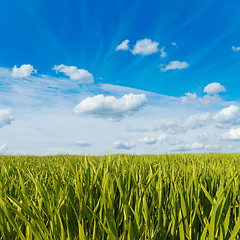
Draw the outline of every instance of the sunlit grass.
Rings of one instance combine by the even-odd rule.
[[[139,156],[127,155],[89,156],[72,156],[66,155],[39,157],[35,156],[0,156],[0,239],[107,239],[225,239],[240,239],[240,211],[239,206],[240,198],[240,154],[177,154],[175,155],[145,155]]]

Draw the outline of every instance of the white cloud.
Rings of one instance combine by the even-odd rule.
[[[158,142],[162,142],[167,139],[167,136],[164,134],[163,134],[158,137],[157,138]]]
[[[208,94],[217,94],[221,92],[225,92],[226,91],[225,87],[220,84],[221,83],[214,82],[209,84],[204,88],[203,92],[207,93]]]
[[[198,142],[194,142],[190,144],[180,145],[178,145],[174,147],[170,148],[170,150],[175,151],[185,151],[196,150],[200,150],[204,149],[204,144]]]
[[[235,52],[236,52],[240,51],[240,47],[238,47],[232,46],[232,50]]]
[[[208,126],[214,126],[218,128],[221,128],[232,127],[235,125],[239,125],[240,123],[240,109],[239,107],[235,105],[231,105],[231,106],[224,108],[220,111],[214,114],[210,114],[209,112],[202,113],[198,113],[190,116],[190,117],[177,121],[173,120],[169,120],[166,122],[161,124],[160,127],[161,130],[167,133],[174,134],[180,134],[188,132],[190,130],[192,130]],[[206,133],[198,136],[196,137],[200,140],[205,142],[208,140],[208,136]]]
[[[128,46],[129,40],[124,40],[121,44],[116,47],[116,51],[121,50],[129,50],[129,44]]]
[[[8,149],[7,144],[4,144],[0,146],[0,154],[2,154]]]
[[[217,144],[207,144],[205,145],[201,143],[197,142],[194,142],[190,144],[180,144],[175,146],[171,148],[170,149],[170,150],[177,151],[188,151],[201,150],[216,151],[220,150],[220,146]]]
[[[203,144],[198,142],[195,142],[189,145],[185,145],[188,146],[189,146],[190,149],[194,150],[199,149],[201,149],[205,146]]]
[[[134,113],[134,112],[139,110],[146,104],[147,100],[146,95],[144,94],[127,94],[120,98],[116,98],[112,96],[97,95],[93,97],[89,97],[85,99],[77,105],[74,110],[76,114],[87,115],[94,117],[98,117],[105,118],[109,120],[119,120],[125,116]]]
[[[175,134],[184,133],[191,129],[195,129],[203,127],[207,125],[210,121],[211,120],[210,115],[209,113],[205,113],[201,114],[196,114],[192,115],[183,121],[179,122],[173,121],[168,121],[168,122],[161,125],[161,129],[166,132],[168,133]]]
[[[217,122],[217,126],[221,127],[222,126],[225,124],[229,124],[234,125],[239,123],[239,119],[240,115],[239,107],[235,106],[236,105],[232,105],[230,106],[225,108],[220,111],[213,116],[213,119]]]
[[[18,78],[24,78],[28,77],[33,73],[37,73],[37,69],[36,71],[30,64],[25,64],[21,65],[18,69],[16,65],[13,67],[11,75],[13,76],[11,77]]]
[[[169,70],[180,69],[188,68],[190,66],[187,62],[183,61],[182,62],[178,61],[171,61],[169,64],[164,67],[161,68],[161,71],[165,72]]]
[[[205,113],[201,114],[198,114],[192,115],[186,120],[185,124],[184,124],[186,128],[195,129],[201,127],[206,126],[210,120],[210,113]]]
[[[200,141],[205,142],[207,142],[209,138],[208,134],[206,133],[204,133],[197,136],[197,137]]]
[[[178,45],[174,42],[170,43],[175,46],[176,46]]]
[[[159,49],[158,48],[159,43],[157,42],[152,41],[151,39],[146,38],[142,40],[138,40],[134,47],[132,51],[132,54],[139,54],[144,56],[145,55],[150,55],[150,54],[158,52]]]
[[[161,128],[161,130],[171,134],[179,134],[184,133],[190,130],[197,129],[203,127],[209,126],[211,125],[220,128],[232,126],[240,124],[240,108],[234,105],[231,105],[231,106],[224,108],[220,111],[214,114],[214,115],[207,112],[203,113],[199,113],[192,115],[187,118],[180,121],[177,121],[169,120],[165,123],[161,124],[160,130]],[[207,141],[208,140],[208,136],[207,134],[203,134],[196,137],[199,139],[203,141]]]
[[[75,143],[80,147],[88,147],[92,145],[92,144],[86,141],[82,140],[78,141]]]
[[[185,133],[187,131],[186,127],[175,121],[171,120],[165,123],[161,124],[161,130],[168,133],[173,134]]]
[[[76,81],[71,80],[66,77],[60,79],[56,77],[38,75],[29,77],[27,82],[20,79],[13,79],[9,81],[12,69],[6,69],[4,67],[2,72],[0,68],[1,92],[0,97],[1,109],[8,107],[12,109],[13,114],[16,119],[11,125],[1,128],[1,137],[8,146],[11,141],[7,154],[13,154],[17,153],[26,154],[62,153],[77,154],[88,154],[90,148],[90,154],[105,154],[108,150],[114,153],[120,151],[112,145],[115,140],[120,140],[123,145],[117,146],[128,148],[136,144],[136,147],[125,151],[138,154],[157,154],[167,152],[170,147],[181,145],[185,148],[196,142],[200,144],[207,144],[198,152],[211,151],[208,145],[221,144],[220,140],[215,138],[225,132],[223,129],[215,128],[213,117],[216,113],[226,107],[233,105],[240,106],[238,102],[228,102],[223,100],[212,105],[202,104],[189,106],[182,104],[179,98],[144,91],[121,86],[101,84],[81,85]],[[122,96],[130,93],[137,94],[145,94],[148,101],[145,107],[137,112],[133,111],[134,115],[125,118],[120,122],[110,122],[97,118],[93,118],[90,116],[101,117],[108,119],[118,120],[127,115],[131,114],[121,108],[118,113],[116,108],[110,107],[111,110],[102,103],[103,109],[107,108],[106,112],[101,113],[100,109],[98,113],[83,113],[86,117],[80,118],[73,114],[73,107],[88,97],[92,97],[95,95],[114,96],[115,100],[119,100]],[[183,132],[179,135],[172,135],[158,144],[159,139],[152,139],[157,137],[162,134],[167,134],[159,127],[168,119],[173,120],[173,128],[176,124],[175,129],[168,128],[168,131]],[[203,123],[198,123],[198,117],[192,117],[197,113],[201,115],[207,112],[211,113],[211,120],[209,124],[206,119],[207,127],[197,128]],[[141,144],[135,141],[144,137],[148,136],[147,142],[158,140],[155,145]],[[209,133],[209,140],[205,141],[197,136],[205,132]],[[227,146],[231,141],[227,141],[221,147],[220,151],[228,151]],[[83,147],[85,144],[95,142],[93,147]],[[206,95],[207,98],[220,97],[219,95]],[[195,100],[200,102],[205,100],[196,96]],[[238,150],[239,143],[235,142],[237,148],[233,150]],[[180,139],[171,143],[175,137]],[[136,108],[124,108],[130,111]],[[131,127],[131,130],[126,131],[127,127]],[[82,140],[77,144],[75,140]],[[191,130],[194,126],[197,129]],[[160,51],[156,55],[160,55]]]
[[[65,74],[65,75],[70,77],[70,79],[79,81],[81,83],[93,83],[94,81],[93,75],[86,70],[84,69],[78,69],[77,67],[73,66],[66,66],[62,64],[60,65],[55,65],[53,68],[53,70],[56,70],[56,72],[61,72]]]
[[[240,140],[240,127],[238,128],[233,128],[229,130],[229,132],[223,134],[220,138],[220,139],[227,140]]]
[[[113,147],[119,149],[131,149],[136,146],[135,145],[134,143],[123,142],[119,141],[115,141],[113,144]]]
[[[12,124],[11,123],[14,119],[11,115],[10,110],[8,109],[0,109],[0,128],[6,125]]]
[[[144,138],[137,140],[141,143],[150,144],[156,144],[157,142],[157,138],[150,138],[146,136]]]
[[[183,104],[205,104],[203,105],[215,104],[220,102],[223,100],[218,96],[220,95],[206,95],[202,97],[199,97],[195,94],[197,93],[185,93],[185,96],[179,98]]]
[[[167,55],[166,50],[165,52],[165,47],[164,46],[160,49],[161,55],[160,54],[161,58],[165,58]]]
[[[182,145],[180,144],[184,141],[179,139],[178,139],[173,136],[172,136],[168,139],[168,143],[173,146],[177,146]]]
[[[204,149],[209,150],[220,150],[220,146],[217,144],[208,144],[204,146]]]
[[[138,142],[148,144],[155,144],[159,142],[161,142],[165,140],[166,140],[167,136],[164,134],[162,135],[161,135],[158,137],[150,138],[146,136],[143,138],[138,140]]]
[[[0,77],[7,77],[5,78],[11,77],[12,73],[12,69],[1,67],[0,68]]]
[[[189,92],[184,94],[186,95],[180,98],[183,104],[184,102],[184,104],[187,103],[193,103],[191,102],[196,101],[197,97],[198,98],[196,94],[197,93],[191,93]]]

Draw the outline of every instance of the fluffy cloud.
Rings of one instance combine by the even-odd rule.
[[[105,118],[111,121],[119,120],[125,116],[134,113],[134,112],[139,110],[146,104],[147,100],[145,94],[127,94],[120,98],[116,98],[112,96],[97,95],[93,97],[89,97],[85,99],[76,106],[74,110],[76,114],[84,115],[88,115],[94,117],[98,117]]]
[[[239,123],[239,119],[240,115],[239,107],[235,106],[236,105],[232,105],[230,106],[225,108],[220,111],[213,116],[213,119],[217,122],[217,126],[219,126],[220,127],[225,125],[228,124],[234,125]]]
[[[93,83],[94,81],[93,75],[86,70],[84,69],[78,69],[77,67],[73,66],[66,66],[62,64],[60,65],[55,65],[53,68],[53,70],[56,70],[56,72],[61,72],[65,74],[65,75],[70,77],[70,79],[79,81],[81,83]]]
[[[7,144],[4,144],[0,146],[0,154],[2,154],[8,149]]]
[[[157,142],[157,138],[150,138],[145,136],[143,139],[141,139],[137,140],[141,143],[150,144],[156,144]]]
[[[229,130],[229,132],[223,134],[220,138],[220,139],[227,140],[240,140],[240,127],[238,128],[234,128]]]
[[[197,137],[200,141],[205,142],[207,142],[209,138],[208,134],[206,133],[204,133],[197,136]]]
[[[167,136],[164,134],[163,134],[158,137],[157,138],[158,142],[161,142],[167,139]]]
[[[178,145],[172,148],[169,149],[172,151],[186,151],[195,150],[199,150],[204,149],[204,144],[202,144],[198,142],[194,142],[190,144],[180,145]]]
[[[172,42],[171,45],[176,46],[178,45],[174,42]]]
[[[180,69],[188,68],[190,66],[187,62],[183,61],[182,62],[178,61],[171,61],[169,64],[164,67],[161,68],[161,71],[165,72],[169,70]]]
[[[184,94],[186,95],[180,98],[182,103],[193,103],[191,102],[196,101],[197,97],[198,98],[196,94],[197,93],[191,93],[189,92]]]
[[[9,82],[9,77],[1,77],[1,83],[7,83],[2,88],[1,101],[2,105],[6,104],[10,107],[14,108],[14,117],[19,120],[14,124],[1,128],[1,136],[7,143],[12,140],[14,144],[11,147],[11,153],[17,152],[27,154],[32,153],[37,154],[53,151],[56,153],[68,152],[82,154],[92,147],[85,146],[92,141],[87,137],[89,132],[95,131],[94,144],[99,147],[92,148],[93,154],[100,154],[109,147],[115,150],[112,145],[115,140],[120,140],[123,143],[114,146],[128,148],[133,146],[132,141],[137,145],[129,151],[137,154],[150,153],[163,153],[167,151],[170,146],[172,138],[177,137],[182,138],[178,141],[175,141],[171,147],[183,144],[182,149],[197,147],[190,145],[194,142],[201,144],[206,144],[201,151],[206,151],[217,146],[208,146],[214,143],[214,138],[224,132],[223,129],[214,128],[213,116],[219,111],[233,104],[240,107],[237,103],[230,103],[225,101],[209,106],[186,106],[180,103],[179,98],[150,93],[134,89],[117,86],[106,87],[104,88],[100,85],[84,85],[80,86],[77,81],[70,80],[66,77],[60,80],[54,77],[37,75],[39,76],[31,76],[27,82],[16,79]],[[123,95],[131,93],[136,94],[145,94],[149,101],[147,106],[129,118],[125,118],[122,122],[112,123],[99,119],[91,118],[79,118],[71,114],[72,108],[89,96],[93,97],[92,93],[101,94],[107,94],[104,96],[114,96],[113,103],[117,102]],[[128,110],[133,114],[135,108],[117,108],[112,106],[117,104],[105,104],[105,98],[103,97],[103,103],[99,103],[97,99],[93,98],[97,107],[92,110],[88,110],[88,106],[84,106],[83,114],[96,117],[109,118],[116,120],[128,115]],[[172,126],[168,126],[168,132],[186,132],[186,134],[177,135],[169,137],[162,144],[158,144],[156,137],[162,134],[166,134],[159,128],[154,131],[154,127],[158,126],[164,123],[164,119],[173,119]],[[208,124],[207,116],[197,116],[191,115],[197,111],[201,114],[211,110],[211,123]],[[206,120],[207,127],[197,129],[193,131],[188,129],[188,125],[192,128],[205,125],[199,119]],[[209,135],[208,141],[204,141],[204,138],[197,138],[197,136],[207,131]],[[35,136],[38,135],[40,140],[44,139],[47,141],[32,141],[31,136]],[[227,146],[229,142],[222,146],[222,151],[227,151]],[[146,136],[142,144],[135,141]],[[125,131],[127,126],[134,127],[129,132]],[[49,120],[58,118],[58,124]],[[210,98],[219,96],[203,94]],[[22,130],[28,138],[22,138]],[[87,140],[77,143],[72,140]],[[71,89],[72,94],[62,94],[70,91]],[[160,59],[160,51],[156,54]],[[66,138],[61,141],[63,134]],[[103,137],[105,131],[109,133]],[[125,137],[122,139],[118,139],[119,136]],[[75,102],[80,97],[81,101]],[[67,136],[70,131],[72,136]],[[198,99],[195,93],[194,99]],[[100,112],[91,113],[96,110]],[[102,107],[104,111],[98,109]],[[69,122],[72,124],[65,124]],[[68,142],[73,144],[66,144]],[[11,69],[9,71],[11,75]]]
[[[175,151],[186,151],[203,150],[212,151],[216,151],[220,150],[220,146],[217,144],[207,144],[205,145],[201,143],[197,142],[194,142],[190,144],[181,144],[177,145],[172,148],[170,148],[170,150]]]
[[[83,140],[79,141],[77,141],[76,144],[80,147],[88,147],[92,145],[92,144]]]
[[[125,150],[129,149],[133,149],[131,148],[135,147],[134,143],[130,143],[118,141],[116,141],[113,143],[113,147],[117,149],[127,149]]]
[[[6,125],[12,124],[11,123],[14,119],[11,115],[10,110],[8,109],[0,109],[0,128]]]
[[[124,40],[121,44],[116,47],[116,51],[121,50],[129,50],[129,44],[128,46],[129,40]]]
[[[38,71],[36,70],[29,64],[24,64],[22,65],[18,68],[17,68],[16,64],[13,68],[12,71],[11,76],[15,78],[24,78],[29,77],[32,73],[36,73]]]
[[[185,133],[188,129],[186,127],[175,121],[174,121],[171,120],[167,122],[162,124],[161,125],[160,127],[162,131],[172,134],[174,134]]]
[[[214,82],[209,84],[204,88],[203,92],[204,92],[211,95],[212,94],[217,94],[221,92],[225,92],[226,91],[225,87],[220,84],[221,83]]]
[[[209,150],[217,150],[215,151],[220,150],[220,146],[217,144],[208,144],[204,146],[204,149]]]
[[[141,143],[150,144],[155,144],[159,142],[161,142],[165,140],[166,140],[167,136],[165,135],[160,135],[159,137],[151,138],[150,138],[146,136],[144,138],[137,140]]]
[[[142,56],[146,55],[150,55],[150,54],[158,52],[159,49],[158,48],[159,43],[157,42],[152,41],[151,39],[146,38],[142,40],[138,40],[134,47],[132,51],[132,54],[136,55],[137,54],[144,55]]]
[[[204,113],[200,113],[192,115],[184,120],[180,121],[174,121],[170,120],[165,123],[161,124],[160,128],[161,130],[171,134],[179,134],[184,133],[192,129],[195,129],[207,126],[210,124],[214,124],[216,127],[220,128],[232,126],[240,124],[240,108],[234,105],[231,105],[231,106],[224,108],[220,111],[214,114],[214,115],[209,113],[209,112]],[[197,137],[197,138],[201,140],[202,141],[206,141],[208,140],[208,136],[207,134],[203,134]]]
[[[161,55],[160,56],[161,58],[165,58],[167,55],[166,50],[165,52],[165,47],[164,46],[160,49]]]
[[[211,118],[209,113],[205,113],[203,114],[198,114],[192,115],[188,118],[181,122],[172,121],[168,121],[167,123],[161,125],[161,129],[166,132],[168,133],[175,134],[184,133],[191,129],[194,129],[206,126],[209,122],[210,122]]]
[[[0,68],[0,77],[2,78],[6,77],[7,78],[12,76],[12,69],[1,67]]]
[[[221,101],[221,99],[218,94],[218,93],[227,91],[226,90],[225,87],[220,84],[216,82],[208,84],[204,89],[203,92],[207,93],[207,95],[200,97],[197,96],[196,93],[188,93],[184,94],[187,95],[180,98],[183,104],[197,104],[195,103],[202,104],[211,104],[216,103]]]
[[[206,113],[202,114],[198,114],[192,115],[187,119],[185,123],[185,127],[192,129],[194,129],[205,126],[209,123],[210,119],[210,113]]]
[[[236,52],[240,51],[240,47],[238,47],[232,46],[232,50],[235,52]]]
[[[179,98],[183,104],[203,104],[207,105],[211,104],[215,104],[221,101],[222,99],[218,96],[220,95],[206,95],[202,97],[199,97],[195,94],[197,93],[186,93],[185,96]]]
[[[189,149],[193,150],[200,149],[201,149],[205,146],[201,143],[197,142],[193,142],[193,143],[189,145],[185,145],[190,148]]]

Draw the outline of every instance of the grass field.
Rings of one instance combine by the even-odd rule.
[[[240,239],[240,154],[183,154],[169,155],[144,155],[140,156],[130,155],[82,156],[59,155],[42,157],[32,156],[0,156],[0,239],[81,239],[158,239],[211,239]]]

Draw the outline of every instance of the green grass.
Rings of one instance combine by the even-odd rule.
[[[81,239],[158,239],[203,239],[218,239],[227,240],[240,239],[240,211],[239,207],[240,199],[240,154],[178,154],[174,155],[144,155],[140,156],[130,155],[86,156],[74,156],[64,155],[40,157],[34,156],[0,156],[0,239]]]

